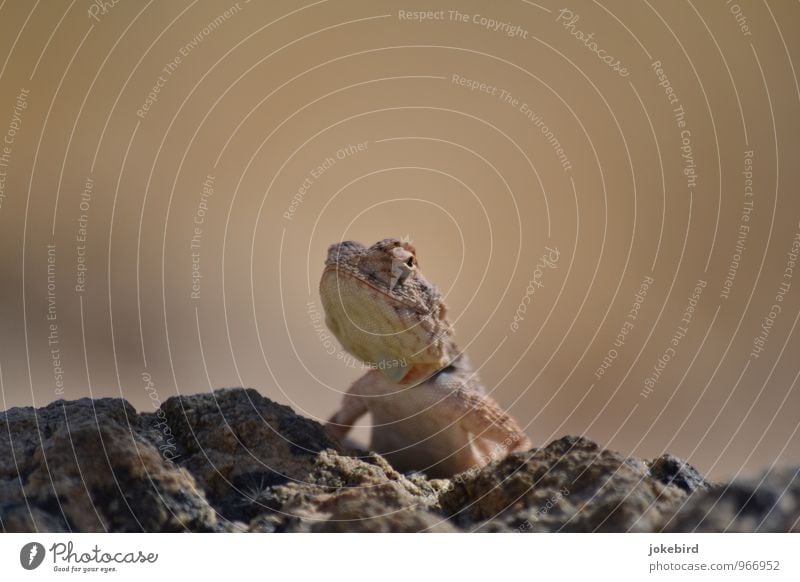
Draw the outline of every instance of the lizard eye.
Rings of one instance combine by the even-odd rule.
[[[414,255],[406,250],[401,248],[395,248],[392,252],[392,259],[391,272],[389,286],[392,291],[398,286],[402,285],[415,269],[416,267]]]

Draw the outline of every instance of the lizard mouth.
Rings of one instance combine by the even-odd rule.
[[[333,275],[336,279],[345,278],[356,280],[367,287],[360,295],[369,295],[369,290],[379,293],[383,297],[400,307],[404,307],[427,312],[424,306],[413,300],[406,293],[402,293],[403,289],[403,284],[407,283],[407,278],[397,283],[392,288],[386,283],[377,278],[373,278],[367,277],[362,274],[353,272],[346,268],[339,265],[330,265],[323,270],[322,280]],[[375,300],[367,296],[364,300]]]
[[[334,326],[338,332],[337,336],[355,331],[372,339],[383,338],[387,341],[402,341],[402,338],[415,337],[414,343],[418,344],[411,353],[416,355],[418,351],[426,351],[429,347],[430,338],[424,339],[431,334],[427,329],[431,324],[432,320],[429,308],[420,302],[407,299],[396,291],[391,293],[381,281],[373,281],[332,264],[324,270],[320,283],[320,292],[326,312],[328,327]],[[361,341],[368,341],[365,336]]]

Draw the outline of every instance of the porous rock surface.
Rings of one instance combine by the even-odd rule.
[[[691,466],[669,454],[650,461],[622,456],[585,438],[569,436],[446,479],[428,479],[422,474],[400,474],[377,454],[346,448],[329,438],[321,425],[261,396],[256,390],[239,388],[167,399],[155,413],[138,413],[125,400],[109,398],[54,402],[42,408],[13,408],[0,414],[0,528],[5,532],[135,531],[386,532],[722,531],[800,531],[800,476],[798,468],[773,469],[761,477],[738,480],[728,484],[710,484]]]

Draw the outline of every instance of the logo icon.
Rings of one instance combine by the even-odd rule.
[[[29,542],[23,546],[20,552],[20,562],[23,568],[27,570],[33,570],[40,566],[45,557],[45,549],[43,545],[37,542]]]

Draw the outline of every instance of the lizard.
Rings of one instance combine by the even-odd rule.
[[[370,448],[383,456],[401,472],[422,471],[430,477],[446,477],[477,468],[506,453],[531,448],[531,442],[515,420],[487,393],[465,355],[453,341],[453,327],[447,319],[447,309],[438,288],[423,275],[417,261],[416,250],[410,241],[388,238],[367,247],[355,241],[346,241],[330,245],[320,283],[320,296],[327,326],[346,351],[371,368],[344,394],[340,408],[329,418],[325,428],[330,435],[341,442],[360,417],[369,412],[373,421]]]

